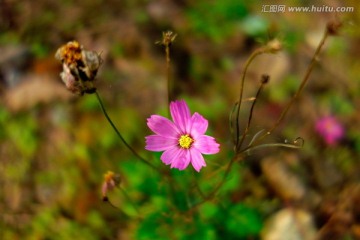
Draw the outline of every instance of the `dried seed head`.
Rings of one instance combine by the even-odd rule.
[[[71,72],[69,67],[65,64],[63,64],[63,72],[60,73],[60,76],[65,85],[67,89],[76,94],[81,94],[82,88],[80,85],[80,83],[74,76]]]
[[[167,31],[162,33],[162,39],[161,41],[157,41],[156,44],[160,44],[166,46],[171,46],[172,42],[174,42],[175,38],[176,38],[177,34],[175,34],[171,31]]]
[[[82,51],[82,58],[85,64],[89,69],[91,71],[97,71],[102,63],[102,60],[100,56],[101,55],[94,51]]]
[[[102,63],[101,55],[94,51],[88,51],[84,50],[82,46],[76,41],[71,41],[64,45],[59,48],[56,53],[55,58],[63,63],[63,71],[60,75],[68,90],[74,93],[81,95],[85,93],[94,93],[96,90],[94,83],[97,72]]]
[[[69,65],[73,64],[82,59],[81,53],[82,51],[82,46],[76,41],[73,41],[69,42],[65,45],[61,46],[57,51],[55,55],[55,58],[60,61],[68,65]]]

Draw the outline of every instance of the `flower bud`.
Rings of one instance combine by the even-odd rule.
[[[102,197],[103,201],[108,201],[108,195],[107,197],[108,192],[113,190],[114,188],[119,186],[121,181],[120,175],[115,173],[111,171],[109,171],[105,174],[104,175],[104,180],[102,186]]]
[[[268,51],[272,52],[270,53],[275,53],[281,50],[282,48],[282,44],[278,39],[275,39],[271,40],[271,41],[267,43],[267,47]]]

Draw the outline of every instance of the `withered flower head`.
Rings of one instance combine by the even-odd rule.
[[[57,51],[55,55],[56,59],[62,62],[63,66],[63,72],[59,73],[61,78],[68,90],[74,93],[81,95],[85,93],[94,93],[96,90],[94,83],[97,72],[102,63],[102,60],[100,54],[94,51],[90,51],[84,50],[83,46],[76,41],[71,41],[66,44],[60,47]]]
[[[167,31],[162,33],[162,39],[161,41],[157,41],[156,44],[159,44],[165,46],[169,46],[174,42],[177,35],[178,34],[175,34],[171,31]]]
[[[61,46],[57,51],[55,55],[55,58],[60,61],[68,65],[75,64],[76,64],[76,62],[80,61],[82,57],[81,54],[82,50],[82,46],[76,41],[73,41],[69,42],[65,45]]]

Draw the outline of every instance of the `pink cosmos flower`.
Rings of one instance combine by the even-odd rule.
[[[198,113],[195,112],[191,117],[189,108],[184,100],[170,102],[170,111],[173,121],[173,122],[166,118],[158,115],[153,115],[147,119],[147,125],[155,134],[146,137],[146,144],[145,149],[152,151],[165,151],[161,156],[161,160],[172,168],[183,170],[191,163],[195,170],[199,172],[202,167],[206,166],[206,164],[202,154],[214,154],[219,152],[219,145],[214,138],[206,135],[204,135],[208,126],[208,121]]]
[[[335,145],[344,135],[344,130],[342,125],[337,121],[335,117],[331,116],[327,116],[320,119],[316,122],[316,126],[315,127],[317,132],[324,138],[325,142],[329,145]]]

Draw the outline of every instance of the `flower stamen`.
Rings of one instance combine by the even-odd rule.
[[[185,135],[180,136],[179,140],[178,141],[181,148],[185,149],[189,149],[194,141],[193,138],[192,138],[187,134]]]

